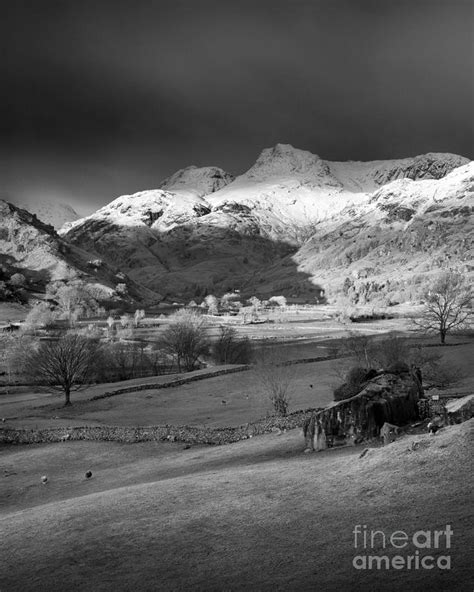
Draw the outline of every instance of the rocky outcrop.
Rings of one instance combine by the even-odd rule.
[[[318,450],[336,445],[349,445],[379,437],[383,426],[387,423],[399,427],[418,418],[418,403],[420,392],[420,386],[409,372],[392,373],[382,372],[360,387],[360,392],[352,397],[331,404],[315,414],[305,422],[304,432],[307,449]]]
[[[393,180],[406,178],[411,180],[430,179],[441,179],[458,167],[465,165],[469,162],[466,158],[452,154],[446,154],[428,153],[428,154],[417,156],[412,159],[404,159],[400,161],[395,161],[393,167],[379,171],[374,176],[377,183],[383,185]]]

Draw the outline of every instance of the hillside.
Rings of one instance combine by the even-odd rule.
[[[7,591],[51,590],[80,590],[93,586],[94,590],[191,590],[195,591],[240,590],[383,590],[387,592],[403,589],[459,591],[469,589],[471,565],[468,517],[471,511],[472,485],[469,470],[473,421],[443,429],[435,436],[410,434],[384,448],[372,448],[360,459],[361,447],[328,450],[313,454],[302,454],[302,437],[299,430],[264,436],[221,447],[193,447],[184,451],[182,445],[166,443],[119,445],[107,442],[75,442],[29,447],[7,447],[4,453],[4,502],[0,513],[2,569],[0,586]],[[451,547],[447,549],[443,538],[439,548],[419,549],[420,556],[450,556],[452,569],[401,569],[379,569],[355,570],[352,562],[357,555],[409,556],[417,551],[411,539],[414,531],[444,529],[448,523],[454,533]],[[405,531],[410,538],[406,548],[382,547],[380,533],[374,548],[355,548],[353,531],[357,524],[386,533],[387,540],[394,531]],[[50,480],[44,486],[39,479],[44,473]],[[91,480],[83,478],[86,470],[92,470]]]
[[[158,189],[120,197],[86,218],[74,222],[61,232],[65,239],[120,267],[134,279],[171,297],[195,298],[210,292],[221,293],[233,289],[265,296],[280,293],[315,299],[321,287],[329,293],[341,293],[345,278],[356,270],[356,264],[367,269],[366,278],[384,283],[374,270],[374,257],[390,276],[397,269],[423,274],[444,264],[469,266],[472,224],[469,215],[472,207],[473,167],[466,158],[450,154],[428,154],[400,160],[346,163],[325,161],[310,152],[279,144],[263,151],[256,162],[246,173],[235,178],[216,167],[182,169],[163,182]],[[409,271],[406,263],[415,252],[419,260]],[[397,251],[387,248],[387,232],[389,244],[401,243]],[[361,261],[365,256],[368,239],[372,258]],[[348,259],[343,256],[350,246],[353,252]],[[411,298],[408,294],[399,294],[402,299]],[[434,233],[436,240],[426,239]],[[451,237],[447,245],[444,236]]]
[[[330,285],[334,292],[344,293],[354,304],[378,301],[386,303],[416,299],[419,290],[426,278],[443,268],[454,268],[471,277],[474,269],[474,226],[472,216],[474,200],[474,162],[455,169],[440,180],[412,180],[408,178],[392,181],[371,194],[365,204],[358,208],[349,207],[342,211],[337,221],[320,228],[311,239],[304,244],[295,257],[300,269],[315,278],[323,285]]]
[[[118,283],[126,283],[130,296],[141,299],[152,294],[121,275],[117,276],[120,270],[112,268],[104,262],[95,260],[93,256],[79,247],[70,244],[58,235],[53,227],[42,222],[32,213],[0,200],[0,261],[3,276],[7,279],[12,275],[19,272],[25,276],[27,293],[42,293],[49,282],[67,282],[77,279],[81,279],[96,286],[104,294],[104,298],[116,298],[115,289]]]

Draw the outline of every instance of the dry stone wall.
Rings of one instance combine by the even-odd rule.
[[[261,420],[236,427],[225,427],[221,428],[190,426],[174,426],[170,425],[137,427],[125,426],[104,426],[60,428],[48,428],[37,430],[4,428],[0,428],[0,443],[7,444],[27,444],[60,442],[81,440],[96,441],[113,441],[125,443],[130,443],[152,441],[163,441],[180,442],[190,444],[200,444],[219,445],[231,443],[274,431],[281,431],[301,427],[307,417],[311,416],[318,409],[308,409],[294,412],[285,417],[271,416]]]

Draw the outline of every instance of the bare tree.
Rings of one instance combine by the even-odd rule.
[[[183,368],[186,372],[194,369],[199,357],[208,353],[210,344],[206,322],[202,315],[196,311],[183,309],[172,315],[170,324],[164,332],[162,338],[162,349],[175,358],[180,373]]]
[[[247,364],[251,362],[253,354],[252,345],[248,337],[239,337],[235,328],[227,326],[220,326],[219,335],[212,345],[212,357],[217,364]]]
[[[374,341],[371,336],[351,331],[343,343],[343,349],[345,354],[355,359],[358,365],[368,368],[374,363]]]
[[[282,359],[282,356],[277,352],[275,348],[266,348],[259,353],[256,365],[256,378],[263,390],[270,400],[276,413],[282,416],[287,416],[291,394],[291,387],[295,377],[295,367]]]
[[[41,342],[37,350],[30,352],[26,360],[31,375],[38,383],[63,392],[65,396],[65,406],[71,405],[70,396],[72,391],[78,390],[91,382],[99,348],[98,342],[76,334],[67,334],[54,341]]]
[[[414,322],[419,328],[426,332],[434,332],[439,334],[441,344],[444,344],[448,333],[465,325],[471,312],[472,306],[472,289],[461,274],[453,272],[445,272],[434,281],[427,289],[424,294],[425,307],[422,316]]]

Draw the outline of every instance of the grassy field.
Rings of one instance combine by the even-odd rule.
[[[57,395],[41,395],[36,400],[19,401],[9,396],[10,403],[0,404],[0,412],[7,420],[7,425],[21,426],[72,425],[152,425],[175,424],[223,426],[236,426],[264,417],[272,411],[270,400],[259,382],[258,373],[252,370],[189,383],[175,388],[143,390],[139,392],[122,394],[109,398],[93,401],[84,400],[97,392],[98,387],[76,395],[76,404],[69,408],[62,408],[62,399]],[[325,361],[315,363],[298,365],[289,370],[294,373],[291,391],[291,409],[323,406],[332,400],[332,386],[336,378],[335,371],[338,361]],[[162,382],[169,381],[171,377],[158,377]],[[125,385],[116,383],[119,388]]]
[[[5,446],[1,449],[0,514],[1,592],[32,591],[197,591],[389,591],[412,590],[432,592],[471,590],[472,506],[472,443],[473,421],[443,429],[434,437],[412,431],[385,448],[374,446],[360,459],[363,446],[303,454],[303,438],[300,430],[262,436],[221,447],[193,446],[167,442],[125,444],[83,441],[24,446]],[[167,389],[151,389],[90,402],[93,395],[126,385],[97,385],[74,395],[72,408],[63,408],[61,396],[24,389],[0,396],[0,417],[6,417],[5,426],[132,425],[174,424],[234,426],[264,417],[272,408],[254,370],[207,379]],[[377,545],[372,550],[354,549],[354,526],[359,525],[385,533],[387,540],[393,531],[442,530],[449,524],[454,530],[450,569],[357,570],[352,566],[355,555],[415,555],[413,542],[403,550]],[[339,383],[349,360],[342,358],[295,365],[290,410],[324,405],[332,400],[332,388]],[[465,336],[451,339],[452,347],[426,348],[441,353],[448,364],[457,365],[465,377],[454,390],[472,392],[474,342]],[[334,341],[313,340],[295,333],[277,341],[288,359],[325,355],[334,350]],[[420,555],[447,555],[446,549],[421,549]],[[170,376],[132,380],[129,384],[170,380]],[[434,345],[436,340],[417,339],[411,341]],[[93,478],[84,478],[89,469]]]
[[[267,394],[259,381],[258,371],[249,371],[221,376],[165,389],[152,389],[118,395],[110,398],[90,401],[93,396],[129,385],[166,382],[183,375],[161,376],[93,386],[72,395],[73,407],[65,408],[60,394],[27,392],[0,395],[0,417],[6,418],[5,426],[30,427],[101,425],[179,425],[236,426],[260,419],[273,411]],[[293,375],[290,390],[290,411],[324,406],[333,400],[333,388],[342,382],[344,372],[350,365],[350,359],[341,358],[292,366],[290,371]],[[463,337],[451,339],[452,347],[427,347],[426,351],[441,353],[447,366],[457,368],[465,378],[452,388],[456,392],[470,393],[474,384],[474,373],[471,365],[474,354],[474,340]],[[329,350],[326,346],[298,342],[285,346],[287,359],[310,356],[325,356]],[[424,340],[414,339],[413,343],[428,343]],[[435,339],[428,342],[435,345]]]
[[[0,584],[1,592],[82,590],[209,591],[267,590],[382,591],[463,591],[472,589],[471,569],[472,477],[470,470],[473,420],[464,424],[446,428],[433,437],[426,435],[408,435],[387,447],[371,449],[360,459],[361,448],[339,449],[304,455],[299,429],[278,436],[273,434],[223,447],[183,449],[182,445],[149,443],[129,445],[82,442],[8,448],[3,452],[0,556],[2,560]],[[454,531],[451,549],[421,550],[420,555],[451,555],[451,569],[356,570],[351,562],[364,550],[354,548],[354,526],[359,525],[386,533],[403,530],[411,537],[416,530],[444,529],[448,523]],[[377,545],[367,555],[413,555],[417,549],[411,543],[402,551]],[[39,481],[43,473],[50,478],[46,486]],[[83,476],[86,470],[94,472],[90,481]]]

